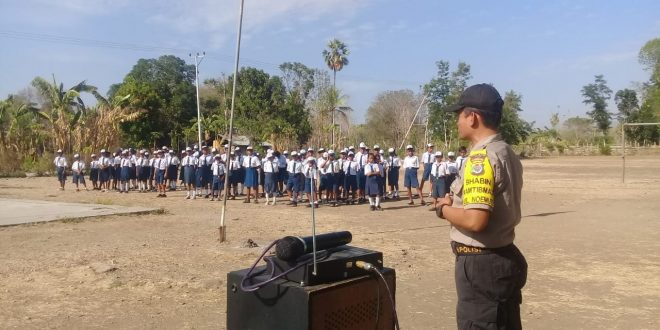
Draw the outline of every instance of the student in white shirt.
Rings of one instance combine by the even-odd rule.
[[[128,150],[124,150],[120,159],[119,162],[119,193],[128,193],[130,179],[130,175],[131,163],[130,156]]]
[[[368,156],[368,151],[365,143],[360,141],[359,147],[360,151],[356,153],[354,158],[358,165],[358,172],[356,177],[357,181],[358,201],[360,203],[365,201],[364,189],[366,182],[366,177],[364,173],[364,166],[366,165]]]
[[[92,181],[93,185],[93,190],[99,190],[98,182],[99,180],[100,167],[100,163],[96,156],[96,154],[91,154],[92,161],[90,163],[90,181]]]
[[[291,151],[291,158],[287,164],[287,171],[288,175],[286,187],[287,191],[290,201],[288,204],[294,207],[297,206],[298,198],[298,194],[301,189],[301,184],[304,179],[302,173],[302,164],[299,159],[297,151]]]
[[[357,179],[357,173],[360,171],[358,162],[354,160],[355,154],[351,151],[348,152],[347,160],[343,162],[344,180],[344,196],[346,205],[356,203]]]
[[[166,186],[167,174],[168,162],[162,149],[157,151],[158,158],[154,161],[155,165],[154,167],[156,171],[156,183],[159,195],[156,197],[167,197],[166,194],[167,189]]]
[[[398,199],[399,197],[398,191],[399,189],[399,173],[401,165],[401,159],[397,156],[394,148],[389,148],[388,151],[389,155],[389,159],[386,161],[388,165],[388,173],[387,178],[389,189],[389,196]]]
[[[368,198],[370,206],[370,211],[381,210],[380,202],[380,198],[381,190],[380,186],[381,172],[380,166],[377,164],[376,157],[373,153],[368,156],[368,162],[365,166],[364,170],[365,170],[366,181],[365,188],[365,194]]]
[[[278,193],[279,197],[283,197],[283,195],[286,189],[286,184],[288,180],[288,173],[287,169],[288,155],[290,153],[286,150],[280,154],[278,150],[274,152],[274,156],[276,157],[279,169],[278,170],[278,180],[277,184],[278,188]]]
[[[194,188],[195,176],[197,161],[193,154],[192,148],[188,147],[187,146],[186,151],[187,155],[183,158],[182,163],[184,170],[184,181],[185,189],[187,189],[186,199],[196,199],[196,193]]]
[[[459,155],[456,159],[456,166],[458,170],[458,171],[462,171],[464,169],[462,169],[467,157],[466,158],[467,152],[467,148],[464,146],[460,146],[458,151]]]
[[[76,191],[80,191],[79,186],[79,182],[83,185],[85,190],[88,191],[84,177],[85,165],[84,161],[80,160],[79,154],[74,154],[74,161],[71,167],[72,172],[73,176],[73,182],[76,186]]]
[[[168,151],[170,156],[169,159],[167,172],[168,176],[168,182],[167,187],[168,185],[168,190],[172,191],[176,191],[177,187],[177,181],[179,169],[181,162],[179,158],[178,158],[174,149]]]
[[[423,191],[424,186],[426,181],[430,179],[431,166],[435,160],[434,157],[434,145],[430,143],[426,145],[427,151],[422,154],[421,159],[421,163],[423,167],[423,172],[420,184],[420,191],[424,192]],[[429,192],[429,196],[431,195]]]
[[[446,186],[448,191],[456,177],[457,177],[458,171],[457,163],[455,159],[455,155],[454,152],[448,152],[448,159],[446,163],[447,169],[446,182]]]
[[[268,153],[262,165],[262,170],[264,174],[264,191],[266,200],[265,205],[269,205],[269,200],[272,196],[272,205],[275,205],[276,201],[277,193],[277,176],[279,172],[279,167],[276,161],[275,161],[273,153]]]
[[[408,189],[409,205],[414,205],[413,197],[412,192],[412,188],[416,188],[418,192],[420,199],[420,203],[425,206],[424,198],[418,182],[417,174],[420,164],[418,157],[414,155],[414,149],[412,145],[408,145],[406,148],[408,154],[405,158],[403,163],[404,173],[404,187]]]
[[[221,159],[221,155],[214,156],[214,161],[211,166],[212,176],[213,180],[212,181],[212,194],[211,201],[217,198],[218,201],[220,201],[222,192],[224,189],[225,170],[225,166]]]
[[[100,178],[100,188],[102,192],[107,192],[110,188],[110,183],[112,175],[111,174],[111,170],[112,166],[109,152],[104,149],[103,148],[100,152],[101,157],[99,161],[100,169],[99,180]]]
[[[238,194],[238,185],[241,179],[241,166],[239,161],[236,156],[234,151],[231,151],[229,155],[229,160],[227,163],[227,169],[229,177],[229,186],[226,193],[230,195],[227,196],[234,200]]]
[[[318,208],[318,200],[314,200],[316,199],[314,188],[315,190],[319,178],[318,175],[318,171],[316,165],[316,159],[313,157],[308,157],[304,166],[303,167],[303,173],[305,177],[304,188],[305,194],[307,195],[309,202],[309,207],[313,207]]]
[[[444,198],[448,191],[446,184],[446,180],[447,168],[446,164],[443,160],[443,154],[440,150],[435,153],[435,161],[432,165],[431,170],[432,196],[433,200],[433,205],[430,209],[430,211],[436,211],[437,205],[439,199]]]
[[[54,160],[53,162],[55,166],[58,178],[58,180],[60,184],[60,190],[64,190],[66,179],[66,169],[68,165],[66,158],[62,155],[62,150],[58,149],[56,153],[57,155]]]
[[[245,168],[245,175],[244,186],[248,189],[247,193],[247,197],[244,201],[244,203],[249,203],[253,194],[255,204],[258,203],[258,196],[257,192],[258,188],[258,169],[260,168],[261,164],[259,157],[253,154],[253,148],[249,145],[246,150],[247,150],[247,155],[243,159],[242,167]]]

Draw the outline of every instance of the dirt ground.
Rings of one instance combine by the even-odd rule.
[[[221,203],[204,200],[185,200],[182,192],[171,193],[167,199],[156,198],[155,194],[82,192],[56,190],[55,178],[0,179],[0,197],[124,205],[163,207],[165,213],[134,216],[110,216],[92,219],[0,228],[0,328],[40,329],[47,328],[97,328],[142,329],[146,328],[209,329],[225,328],[226,302],[225,280],[227,272],[249,267],[261,249],[241,247],[250,238],[262,246],[285,235],[306,235],[310,233],[310,209],[305,207],[292,208],[281,204],[273,207],[230,201],[228,212],[228,242],[218,243],[217,230]],[[517,228],[516,242],[529,262],[528,282],[523,292],[522,318],[525,327],[531,329],[660,329],[660,163],[657,157],[628,157],[627,184],[621,184],[621,158],[613,157],[571,157],[524,160],[523,221]],[[353,245],[384,252],[384,264],[397,270],[397,306],[402,329],[455,329],[454,307],[453,256],[449,248],[448,225],[424,207],[409,207],[401,201],[385,203],[383,212],[370,212],[367,205],[319,208],[317,214],[318,233],[347,229],[353,233]]]

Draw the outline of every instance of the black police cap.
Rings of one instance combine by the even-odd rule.
[[[449,112],[457,112],[467,107],[474,108],[484,111],[502,112],[503,101],[498,91],[492,86],[488,84],[478,84],[469,87],[462,93],[457,104],[451,106],[446,110]]]

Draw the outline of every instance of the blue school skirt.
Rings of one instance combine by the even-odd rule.
[[[365,189],[366,180],[366,176],[364,173],[364,168],[357,170],[356,180],[357,178],[357,189]]]
[[[239,183],[240,181],[240,175],[239,170],[231,170],[229,173],[229,184],[231,185],[235,185]]]
[[[404,187],[409,188],[417,188],[419,187],[419,183],[417,177],[417,168],[406,168],[405,172],[404,173]]]
[[[257,168],[246,168],[245,171],[245,175],[244,186],[248,188],[254,188],[258,187],[258,177]]]
[[[286,169],[286,167],[279,167],[279,170],[277,174],[277,181],[279,182],[286,183],[288,178],[288,172]]]
[[[99,178],[102,183],[106,182],[110,180],[110,168],[108,167],[109,168],[101,169],[100,172]]]
[[[212,190],[217,190],[222,191],[224,188],[224,175],[220,176],[213,176],[212,179]]]
[[[129,176],[131,180],[137,179],[136,167],[134,166],[129,168]]]
[[[444,197],[447,192],[448,192],[446,188],[446,176],[441,176],[443,177],[435,178],[432,177],[433,184],[432,189],[432,197],[435,198],[440,198]]]
[[[264,173],[264,191],[269,194],[273,193],[277,191],[276,186],[277,173]]]
[[[355,192],[357,188],[357,180],[355,175],[345,175],[344,180],[344,191],[349,192],[347,191],[351,191]]]
[[[400,167],[392,167],[388,172],[387,177],[388,185],[398,187]]]
[[[130,167],[128,166],[122,166],[120,169],[120,180],[123,181],[128,181],[130,178]]]
[[[156,184],[164,184],[165,182],[165,178],[166,170],[156,169]]]
[[[185,165],[187,166],[184,166],[184,183],[187,184],[193,184],[194,182],[195,171],[193,166],[189,165]]]
[[[204,182],[205,171],[204,166],[198,166],[195,171],[195,186],[198,188],[202,187]]]
[[[179,171],[178,178],[182,181],[184,181],[185,175],[185,166],[180,166]]]
[[[99,177],[99,169],[97,168],[91,168],[90,171],[90,177],[89,175],[90,180],[94,182],[98,181]]]
[[[317,183],[317,179],[311,180],[310,179],[305,177],[304,180],[304,192],[307,193],[311,193],[312,189],[312,184],[316,185]],[[317,192],[316,188],[315,190],[314,188],[314,192]]]
[[[177,165],[169,165],[167,169],[167,176],[169,180],[177,181]]]
[[[373,175],[371,176],[367,176],[366,179],[365,191],[365,195],[370,196],[375,196],[380,195],[381,191],[380,186],[380,175]]]

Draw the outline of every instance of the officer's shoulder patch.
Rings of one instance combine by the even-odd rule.
[[[485,149],[473,150],[467,158],[465,175],[463,185],[463,205],[478,204],[487,205],[493,208],[494,204],[494,185],[495,181],[493,169],[491,165]]]

